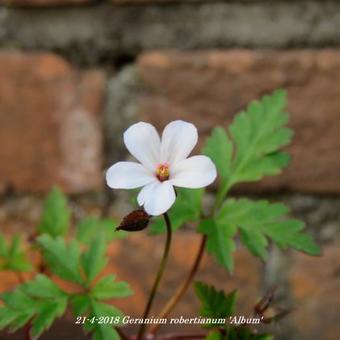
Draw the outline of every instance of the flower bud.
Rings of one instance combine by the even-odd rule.
[[[121,230],[127,231],[130,232],[139,231],[145,229],[148,225],[150,218],[148,214],[142,209],[138,209],[133,211],[124,217],[122,221],[118,227],[117,226],[116,231]]]

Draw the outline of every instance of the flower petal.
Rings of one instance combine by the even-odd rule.
[[[166,126],[164,130],[162,135],[161,146],[161,162],[167,162],[171,164],[187,158],[197,143],[198,135],[196,127],[192,124],[181,120],[177,120],[170,123]]]
[[[156,130],[151,124],[143,122],[139,122],[131,126],[125,131],[124,136],[124,142],[127,148],[132,155],[151,171],[154,171],[156,166],[159,162],[160,158],[160,139],[159,135]]]
[[[215,164],[211,160],[210,158],[202,155],[191,157],[174,164],[170,170],[170,180],[173,185],[181,187],[190,188],[201,188],[207,186],[212,183],[215,179],[217,175]]]
[[[154,181],[157,181],[156,177],[151,174],[145,167],[138,163],[132,162],[117,162],[107,170],[106,177],[107,185],[114,189],[131,189],[140,187],[150,183]]]
[[[144,206],[145,211],[150,215],[157,216],[162,214],[166,212],[174,204],[176,197],[174,189],[172,185],[168,180],[163,182],[155,182],[148,185],[143,188],[140,192],[137,199],[139,204]]]

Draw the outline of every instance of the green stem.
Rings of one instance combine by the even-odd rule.
[[[229,184],[231,183],[230,180],[220,186],[222,187],[217,191],[215,203],[212,210],[211,215],[212,217],[218,209],[219,209],[223,202],[223,201],[227,194],[229,190],[231,185]]]
[[[165,222],[167,231],[167,235],[165,247],[162,259],[160,264],[159,269],[154,282],[144,313],[142,318],[145,319],[147,318],[151,309],[153,301],[155,296],[162,277],[165,269],[169,253],[171,242],[172,237],[172,233],[171,222],[167,213],[164,213],[163,215]],[[142,323],[138,333],[137,340],[142,340],[144,335],[145,331],[146,324]]]

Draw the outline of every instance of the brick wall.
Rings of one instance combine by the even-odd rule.
[[[161,128],[169,121],[176,118],[188,119],[196,124],[203,139],[216,124],[225,125],[250,100],[279,87],[287,89],[292,126],[295,131],[294,142],[290,148],[293,158],[290,168],[280,177],[239,188],[245,193],[270,196],[275,200],[284,200],[292,207],[294,214],[307,222],[311,231],[323,246],[325,255],[318,260],[294,253],[284,257],[274,250],[268,264],[264,265],[249,257],[242,248],[237,254],[235,275],[232,279],[216,267],[211,275],[204,268],[202,275],[225,288],[240,286],[240,309],[245,310],[250,300],[258,298],[267,288],[276,283],[281,287],[282,300],[298,306],[297,310],[273,331],[282,339],[322,339],[336,339],[340,337],[336,309],[329,308],[330,304],[340,305],[334,296],[340,288],[338,273],[340,210],[340,88],[340,1],[269,1],[263,0],[235,1],[116,0],[108,1],[78,0],[0,0],[0,227],[9,233],[27,231],[36,224],[41,207],[41,195],[56,183],[72,196],[74,211],[77,217],[86,212],[99,213],[105,202],[111,214],[119,218],[127,208],[125,196],[109,194],[103,184],[104,168],[125,156],[121,132],[132,122],[143,119]],[[141,265],[133,255],[137,250],[149,255],[152,241],[136,235],[121,246],[115,245],[112,251],[115,256],[126,258],[130,266],[120,266],[113,258],[111,267],[124,278],[132,277]],[[195,249],[197,240],[190,230],[179,232],[174,251],[175,256],[163,299],[170,293],[174,284],[188,265],[182,249]],[[151,270],[144,268],[147,275],[134,287],[137,293],[133,304],[121,308],[137,316],[149,285]],[[177,313],[194,314],[195,301],[191,292]],[[2,290],[13,283],[7,273],[0,285]],[[156,246],[154,260],[159,251]]]

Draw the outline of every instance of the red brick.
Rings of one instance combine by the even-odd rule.
[[[0,70],[0,117],[1,121],[0,130],[0,161],[2,165],[0,169],[0,187],[12,187],[20,191],[34,192],[47,190],[53,185],[58,185],[68,192],[82,192],[100,188],[102,183],[101,164],[101,143],[100,114],[103,96],[104,77],[99,71],[80,71],[73,68],[64,60],[52,54],[28,54],[12,51],[0,52],[0,62],[2,66]]]
[[[332,245],[325,247],[323,256],[319,258],[315,258],[296,253],[295,256],[295,262],[290,273],[290,281],[292,288],[293,297],[295,300],[295,309],[292,316],[300,334],[300,338],[313,340],[320,339],[331,340],[340,338],[340,330],[338,322],[339,318],[340,300],[339,291],[340,291],[339,268],[339,241]]]
[[[153,52],[142,55],[138,61],[139,70],[146,89],[140,101],[139,118],[155,123],[160,129],[170,120],[179,118],[189,120],[197,124],[202,136],[207,136],[213,127],[217,125],[227,126],[234,114],[244,108],[249,101],[260,97],[276,88],[283,88],[288,91],[289,109],[291,113],[291,124],[295,131],[295,138],[290,149],[293,159],[290,168],[281,176],[265,181],[262,188],[287,189],[310,192],[340,192],[340,159],[339,155],[340,145],[340,101],[339,90],[336,85],[340,76],[340,50],[298,51],[269,51],[230,50],[232,51],[185,52]]]
[[[89,0],[0,0],[0,4],[10,6],[31,7],[40,6],[42,7],[53,6],[73,5],[77,5],[81,4],[88,3],[91,1]]]

